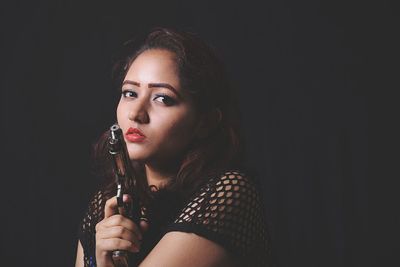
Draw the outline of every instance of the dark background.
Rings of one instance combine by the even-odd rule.
[[[387,93],[396,91],[397,43],[398,28],[395,22],[395,10],[390,2],[285,0],[257,1],[15,1],[2,5],[0,13],[1,35],[1,182],[1,261],[13,266],[72,266],[75,260],[78,224],[99,181],[90,174],[90,153],[93,142],[114,120],[115,95],[111,88],[111,65],[123,42],[143,30],[156,26],[175,26],[197,33],[217,50],[227,66],[229,75],[240,97],[243,125],[246,133],[248,163],[260,180],[264,194],[276,266],[396,266],[397,250],[390,242],[399,242],[395,230],[399,224],[396,187],[386,182],[397,178],[384,164],[395,163],[395,158],[384,159],[394,150],[390,140],[392,126],[397,124],[396,99]],[[375,136],[371,126],[376,123],[379,130]],[[370,143],[374,138],[379,138],[379,145]]]

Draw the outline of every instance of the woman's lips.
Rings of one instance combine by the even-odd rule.
[[[126,140],[128,140],[130,142],[140,142],[144,141],[146,137],[139,129],[130,127],[125,134]]]

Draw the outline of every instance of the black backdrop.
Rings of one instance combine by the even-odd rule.
[[[1,28],[1,150],[2,202],[1,261],[11,262],[9,266],[72,266],[75,258],[78,224],[98,181],[90,175],[90,152],[92,143],[114,120],[115,96],[111,89],[111,72],[112,60],[124,41],[143,29],[155,26],[175,26],[196,32],[214,46],[226,63],[230,77],[239,94],[247,145],[248,163],[260,179],[268,216],[276,266],[380,266],[397,252],[386,242],[397,238],[388,231],[399,222],[398,216],[386,217],[375,200],[384,197],[393,202],[390,186],[383,191],[375,179],[371,179],[369,129],[371,114],[366,107],[371,104],[389,108],[374,97],[390,84],[387,79],[377,78],[378,74],[395,74],[391,58],[396,32],[391,4],[382,1],[374,4],[365,2],[272,0],[263,2],[237,1],[15,1],[1,7]],[[377,229],[379,220],[386,220],[384,228]],[[372,214],[381,211],[379,219]]]

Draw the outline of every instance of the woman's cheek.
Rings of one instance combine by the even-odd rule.
[[[117,118],[117,122],[123,130],[127,130],[125,128],[126,120],[128,120],[128,114],[129,110],[121,103],[119,103],[117,107],[117,113],[116,111]]]

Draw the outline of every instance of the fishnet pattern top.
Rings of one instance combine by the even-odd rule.
[[[269,255],[267,229],[263,210],[260,197],[253,182],[242,173],[235,171],[229,171],[220,177],[212,179],[204,186],[200,190],[183,209],[180,215],[169,228],[170,231],[177,231],[192,232],[211,240],[221,245],[230,252],[232,256],[236,256],[239,261],[241,266],[267,266]]]
[[[105,199],[102,191],[98,191],[92,199],[89,204],[89,208],[84,217],[79,230],[79,239],[81,243],[84,250],[84,267],[96,267],[95,254],[95,228],[97,223],[101,221],[104,217],[104,213]]]
[[[166,227],[160,230],[162,234],[156,235],[158,240],[149,242],[155,245],[164,234],[171,231],[178,231],[196,234],[217,243],[223,247],[235,257],[240,266],[266,266],[269,258],[268,239],[264,214],[261,200],[254,183],[247,176],[237,171],[228,171],[221,176],[212,178],[199,189],[187,203],[182,205],[174,220],[165,222]],[[103,219],[105,201],[103,194],[100,190],[90,202],[89,208],[82,222],[79,233],[79,237],[84,250],[84,263],[86,267],[96,266],[95,257],[95,225]],[[147,255],[141,255],[142,259]]]

